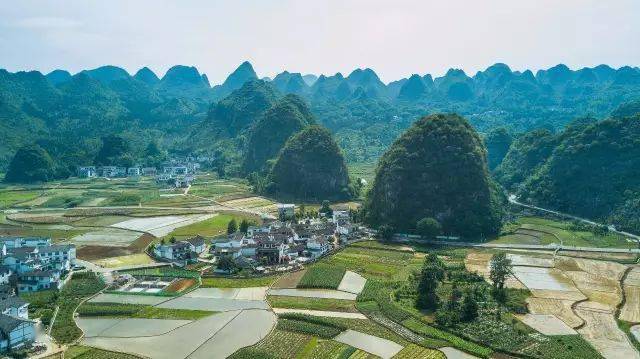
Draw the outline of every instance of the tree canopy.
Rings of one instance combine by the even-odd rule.
[[[433,218],[441,224],[444,233],[476,238],[497,233],[501,225],[502,201],[488,174],[485,149],[479,137],[466,120],[455,114],[439,114],[425,117],[419,120],[397,140],[379,161],[373,186],[368,194],[365,205],[366,222],[375,226],[389,224],[401,231],[415,231],[418,221],[426,217]]]
[[[25,183],[42,182],[52,180],[56,178],[56,174],[53,161],[47,152],[38,145],[28,145],[19,149],[14,156],[10,164],[4,180],[11,183]]]

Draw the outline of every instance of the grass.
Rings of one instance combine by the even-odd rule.
[[[209,316],[216,313],[212,311],[178,309],[160,308],[148,305],[113,303],[84,303],[78,310],[79,315],[87,317],[120,317],[133,318],[156,319],[196,320]]]
[[[68,348],[64,353],[64,358],[67,359],[138,359],[139,357],[133,355],[122,353],[104,350],[96,348],[85,346],[81,346],[75,345]]]
[[[163,238],[169,238],[174,237],[178,239],[189,238],[198,235],[206,237],[215,237],[226,233],[228,223],[234,218],[238,224],[244,219],[250,220],[257,223],[260,219],[255,216],[225,213],[221,213],[206,220],[195,223],[182,227],[176,229]]]
[[[346,312],[357,312],[354,302],[349,300],[313,298],[297,297],[285,296],[268,296],[267,299],[271,307],[276,308],[304,309],[309,310],[329,311]]]
[[[34,199],[38,197],[41,193],[40,191],[35,191],[13,190],[2,190],[0,193],[0,208],[4,209],[6,208],[10,208],[20,203],[29,201]]]
[[[40,228],[36,225],[32,226],[22,226],[4,225],[0,227],[0,235],[13,236],[19,236],[50,237],[54,241],[66,240],[89,231],[85,229],[72,229],[68,230]]]
[[[324,264],[317,264],[308,268],[306,272],[298,284],[297,288],[318,288],[337,289],[345,273],[346,269],[340,266],[331,266]]]
[[[206,288],[236,288],[259,287],[265,287],[269,286],[278,279],[278,276],[262,276],[264,277],[246,278],[216,277],[201,277],[201,287]]]
[[[490,349],[466,340],[452,334],[430,326],[414,318],[410,318],[402,322],[402,325],[416,333],[427,337],[441,340],[450,343],[451,346],[458,349],[476,356],[484,358],[487,358],[494,352]]]
[[[534,355],[537,357],[549,359],[562,359],[585,358],[603,358],[585,339],[578,335],[561,335],[559,336],[547,336],[547,340],[536,344],[525,349],[524,352],[530,355]]]

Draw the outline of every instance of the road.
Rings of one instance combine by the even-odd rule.
[[[511,194],[508,197],[509,202],[512,204],[527,208],[533,209],[569,218],[583,222],[591,225],[598,226],[605,226],[612,232],[640,241],[640,236],[626,232],[617,230],[614,226],[606,224],[594,222],[594,221],[587,219],[564,213],[540,207],[528,204],[523,203],[518,201],[516,195]]]

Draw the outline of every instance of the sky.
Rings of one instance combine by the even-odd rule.
[[[414,0],[283,0],[279,1],[257,0],[105,0],[2,0],[0,4],[0,67],[10,71],[38,70],[44,73],[60,68],[74,73],[108,64],[123,67],[132,74],[145,65],[162,77],[169,67],[178,64],[195,66],[215,84],[219,83],[244,60],[251,62],[259,76],[273,76],[282,71],[333,75],[339,71],[346,75],[356,68],[373,68],[385,83],[416,73],[440,76],[450,68],[459,68],[472,75],[496,62],[507,63],[513,70],[540,69],[563,63],[574,69],[605,63],[613,67],[640,65],[640,0]]]

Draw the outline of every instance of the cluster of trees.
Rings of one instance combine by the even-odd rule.
[[[474,239],[479,239],[498,233],[501,226],[502,210],[504,199],[489,176],[486,160],[486,152],[482,140],[465,119],[455,114],[439,114],[425,117],[418,121],[396,141],[379,161],[373,186],[368,193],[364,209],[366,222],[379,228],[382,234],[389,230],[394,231],[419,233],[429,238],[442,233]]]
[[[435,253],[431,253],[426,256],[422,269],[417,279],[417,295],[415,304],[417,308],[435,313],[436,322],[443,326],[454,326],[461,322],[469,322],[475,320],[479,315],[479,309],[478,301],[486,301],[483,278],[475,274],[465,272],[461,274],[448,270],[440,258]],[[490,278],[492,282],[491,296],[498,305],[505,305],[508,295],[504,286],[507,279],[511,274],[511,263],[504,253],[498,253],[492,259],[490,265]],[[442,298],[443,292],[438,289],[445,279],[452,283],[446,297]]]
[[[619,227],[632,231],[640,231],[640,223],[637,219],[640,212],[640,206],[637,199],[640,192],[640,180],[637,173],[640,163],[640,113],[633,113],[635,108],[633,103],[621,107],[611,118],[599,121],[592,118],[582,118],[572,122],[561,132],[554,133],[547,129],[539,129],[520,135],[514,140],[502,162],[495,170],[494,176],[507,190],[517,194],[525,201],[575,215],[615,224]]]
[[[247,233],[250,226],[252,226],[256,225],[255,223],[246,219],[242,219],[238,225],[238,223],[235,218],[233,218],[228,222],[227,229],[227,234],[230,235],[235,233],[238,232],[245,234]]]

